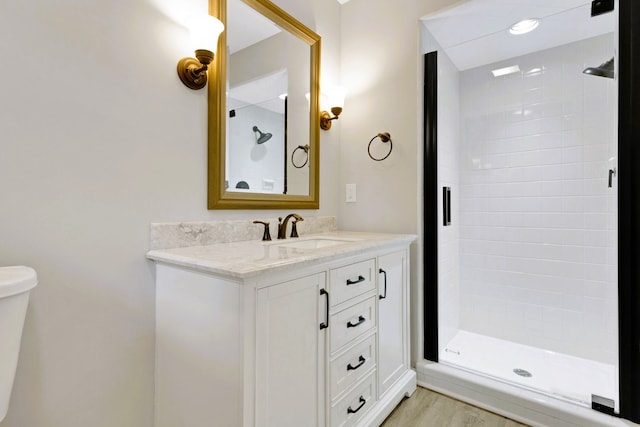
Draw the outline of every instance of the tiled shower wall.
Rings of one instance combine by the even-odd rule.
[[[460,327],[466,330],[612,364],[617,362],[616,178],[608,189],[608,170],[615,167],[616,109],[615,80],[582,74],[584,67],[599,65],[614,55],[614,35],[605,35],[460,73],[460,82],[462,125],[460,153]],[[492,77],[491,69],[519,64],[521,72],[497,78]]]

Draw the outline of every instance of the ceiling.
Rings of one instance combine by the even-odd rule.
[[[226,28],[229,53],[232,54],[254,44],[277,34],[282,31],[277,25],[243,2],[239,0],[229,0],[227,3],[227,24]]]
[[[591,0],[470,0],[438,13],[421,18],[423,23],[445,51],[459,70],[464,70],[549,48],[615,31],[615,15],[611,13],[592,18],[590,14]],[[541,21],[537,29],[527,34],[515,36],[510,34],[508,30],[513,24],[524,18],[537,18]]]
[[[257,79],[228,89],[228,109],[238,109],[248,105],[256,105],[268,110],[283,114],[284,112],[284,101],[278,97],[287,93],[288,88],[287,83],[288,77],[286,69],[282,71],[269,75]]]
[[[280,27],[240,0],[227,0],[227,42],[230,62],[233,60],[231,55],[283,31]],[[229,109],[239,109],[249,105],[256,105],[282,114],[284,103],[278,96],[287,93],[287,74],[286,69],[269,75],[265,75],[257,79],[228,88],[228,94]]]

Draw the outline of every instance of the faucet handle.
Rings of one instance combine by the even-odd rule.
[[[292,228],[290,236],[291,238],[295,238],[299,237],[297,230],[297,222],[304,221],[304,220],[305,219],[298,215],[299,216],[295,216],[293,221],[292,222]]]
[[[282,222],[283,218],[282,217],[278,217],[277,236],[278,239],[282,239],[286,238],[286,218],[284,223]]]
[[[258,220],[254,220],[253,223],[256,224],[260,224],[264,225],[264,231],[262,239],[262,241],[271,241],[270,231],[269,226],[269,222],[262,221]]]

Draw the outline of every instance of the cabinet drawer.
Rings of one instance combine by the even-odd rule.
[[[377,391],[376,392],[375,370],[363,382],[359,384],[341,400],[331,407],[331,427],[344,427],[353,425],[373,406],[376,401]]]
[[[375,333],[361,343],[355,346],[331,362],[330,369],[330,376],[331,380],[330,387],[331,399],[334,399],[354,384],[364,378],[376,364],[376,360]]]
[[[374,297],[368,299],[332,315],[329,330],[331,331],[330,338],[330,348],[332,353],[334,352],[358,337],[369,331],[376,326],[376,301]]]
[[[373,259],[330,270],[330,288],[332,295],[332,306],[337,305],[349,299],[362,294],[375,288],[375,278],[374,274],[375,266],[375,261]]]

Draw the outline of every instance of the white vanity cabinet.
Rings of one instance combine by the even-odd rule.
[[[408,274],[406,252],[400,251],[391,253],[378,257],[379,300],[378,305],[379,316],[378,335],[379,382],[380,394],[383,395],[409,368],[409,332],[407,310],[408,299],[407,274]]]
[[[271,256],[280,262],[280,268],[267,265],[261,270],[244,273],[230,268],[228,273],[212,261],[206,261],[201,248],[190,262],[184,254],[189,250],[152,251],[147,255],[157,263],[155,427],[264,427],[359,427],[379,425],[405,395],[412,394],[416,386],[416,375],[409,367],[409,329],[408,236],[367,246],[363,241],[350,252],[345,245],[339,257],[327,250],[322,257],[280,248]],[[286,268],[282,268],[283,259],[291,261]]]
[[[324,357],[327,325],[324,317],[326,312],[325,273],[317,274],[258,289],[256,293],[256,385],[255,389],[256,425],[263,426],[325,426],[324,400],[325,380]]]
[[[155,427],[238,427],[260,426],[325,427],[325,357],[328,328],[320,326],[327,321],[327,302],[325,273],[321,272],[296,277],[280,276],[275,280],[239,281],[179,266],[157,263],[156,268],[156,318]]]

